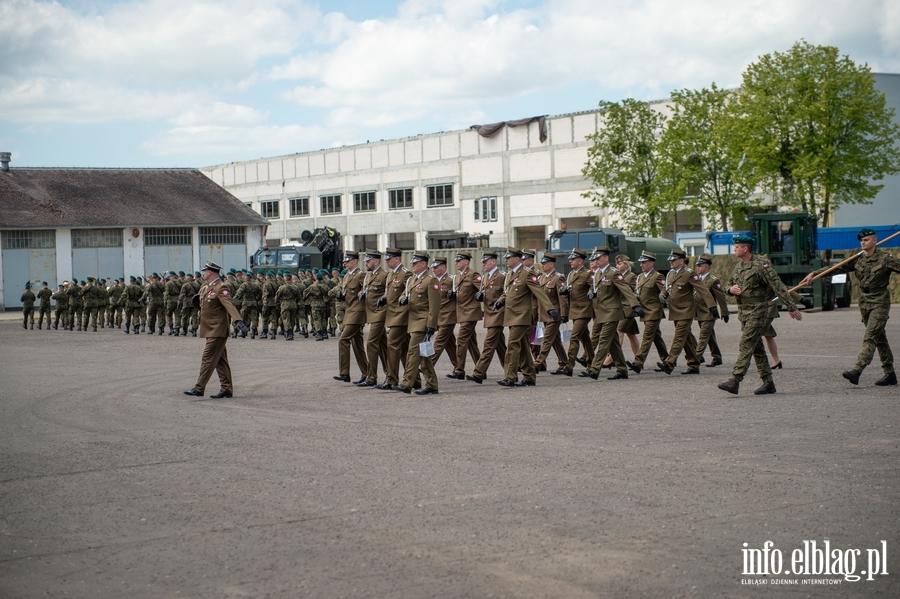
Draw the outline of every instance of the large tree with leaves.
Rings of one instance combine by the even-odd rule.
[[[620,103],[600,101],[601,123],[599,131],[586,138],[594,143],[588,148],[588,159],[582,172],[593,184],[593,189],[583,195],[599,206],[614,212],[621,227],[634,230],[645,230],[657,237],[666,224],[668,216],[667,196],[662,191],[664,186],[660,177],[660,157],[657,151],[657,145],[665,126],[665,116],[651,108],[648,103],[626,98]]]
[[[713,84],[710,89],[677,91],[672,94],[672,114],[660,143],[660,152],[664,159],[661,168],[662,178],[670,183],[663,191],[670,195],[669,204],[685,204],[700,211],[714,230],[728,230],[736,209],[749,207],[757,203],[752,199],[755,187],[755,178],[746,157],[730,142],[733,115],[730,110],[731,92],[719,89]]]
[[[875,89],[873,76],[867,65],[858,65],[833,46],[814,46],[802,40],[786,52],[765,55],[746,69],[737,101],[740,118],[734,121],[733,140],[739,151],[745,154],[761,180],[768,180],[770,189],[779,196],[778,202],[814,213],[822,212],[825,224],[829,223],[831,213],[842,204],[869,203],[883,186],[871,182],[900,171],[900,153],[897,146],[900,130],[892,120],[893,110],[886,107],[884,94]]]

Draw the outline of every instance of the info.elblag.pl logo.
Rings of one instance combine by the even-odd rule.
[[[748,543],[743,543],[743,576],[777,576],[816,577],[820,578],[798,578],[790,579],[782,578],[742,579],[742,584],[839,584],[844,581],[857,582],[864,576],[866,581],[873,581],[878,576],[888,575],[887,564],[887,542],[882,539],[880,547],[872,549],[833,548],[828,539],[819,544],[816,540],[804,540],[801,547],[792,550],[788,559],[771,541],[766,541],[761,548],[750,548]],[[843,577],[841,578],[821,578],[822,577]]]

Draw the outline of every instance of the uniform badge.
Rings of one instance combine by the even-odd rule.
[[[691,278],[694,280],[699,280],[699,277],[696,275],[692,276]]]
[[[482,277],[479,275],[476,275],[475,279],[478,283],[479,282],[482,280]]]
[[[617,275],[617,279],[620,280],[624,279],[623,278],[623,276],[621,275]]]
[[[533,276],[531,277],[533,282],[536,282],[537,280],[537,276]]]
[[[439,288],[438,284],[435,284],[434,287],[435,289],[439,289]]]
[[[221,292],[221,294],[226,296],[228,295],[228,291],[227,289],[223,289]]]
[[[764,263],[766,264],[763,264],[763,268],[767,269],[769,268],[769,264],[768,263]]]
[[[718,283],[717,282],[715,286],[717,289],[721,288],[721,285]]]

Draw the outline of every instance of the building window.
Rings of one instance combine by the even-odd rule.
[[[402,189],[395,189],[389,190],[389,209],[394,210],[413,209],[413,188],[404,188]]]
[[[241,244],[245,243],[245,227],[199,227],[200,245],[214,245]]]
[[[293,198],[289,200],[290,217],[295,217],[310,216],[309,200],[308,196],[303,198]]]
[[[145,228],[144,232],[145,236],[145,246],[192,246],[191,228]]]
[[[376,195],[374,191],[367,192],[355,193],[353,194],[354,208],[354,212],[370,212],[376,210]]]
[[[280,218],[280,200],[273,200],[271,201],[260,201],[260,213],[264,218],[275,219]]]
[[[72,248],[111,248],[122,247],[123,243],[122,229],[89,229],[87,230],[72,230]]]
[[[497,221],[497,197],[484,197],[474,201],[475,210],[474,215],[476,221],[489,222]]]
[[[378,247],[377,242],[378,237],[376,233],[369,235],[354,235],[354,247],[356,251],[362,252],[366,249],[375,249]]]
[[[388,246],[403,250],[416,250],[415,245],[416,241],[415,237],[415,233],[394,233],[389,236],[390,242]]]
[[[320,196],[321,206],[321,214],[325,215],[328,214],[339,214],[342,212],[341,203],[341,194],[334,195]]]
[[[453,184],[442,184],[444,185],[427,186],[427,207],[438,207],[453,206]]]
[[[46,249],[55,248],[55,231],[51,230],[28,230],[24,231],[2,231],[2,237],[3,249]]]

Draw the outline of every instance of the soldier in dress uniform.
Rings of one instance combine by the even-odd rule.
[[[399,304],[400,297],[406,294],[406,282],[412,274],[401,262],[401,250],[394,248],[386,248],[385,257],[388,268],[387,288],[384,297],[386,301],[386,307],[385,326],[387,330],[386,381],[392,388],[400,383],[399,378],[399,369],[402,362],[405,367],[405,361],[408,351],[409,336],[407,332],[408,314],[408,304]]]
[[[634,312],[633,307],[628,305],[623,304],[623,309],[625,316],[618,324],[617,329],[620,345],[624,343],[624,338],[627,337],[632,351],[632,355],[638,355],[640,345],[638,338],[640,331],[639,327],[636,321],[637,316]],[[615,267],[623,276],[632,291],[635,289],[636,275],[633,271],[633,263],[628,255],[624,254],[620,254],[615,257]]]
[[[470,268],[471,254],[460,250],[455,257],[455,263],[457,272],[452,278],[452,287],[448,295],[453,297],[456,303],[456,322],[460,325],[456,341],[456,359],[453,372],[446,375],[449,379],[465,380],[465,369],[467,358],[467,351],[471,356],[474,364],[479,361],[481,354],[478,346],[476,325],[483,317],[483,312],[481,304],[475,297],[481,288],[482,275]]]
[[[893,357],[885,331],[891,303],[888,287],[892,273],[900,273],[900,261],[889,253],[877,248],[877,234],[872,228],[863,228],[858,235],[862,251],[858,253],[856,259],[841,267],[838,272],[851,273],[856,276],[860,292],[858,304],[865,330],[862,347],[855,364],[850,370],[843,372],[842,376],[856,386],[864,369],[871,363],[876,351],[878,352],[884,375],[874,383],[879,386],[890,386],[898,384],[893,364]],[[801,284],[808,285],[814,276],[825,269],[821,269],[808,275]]]
[[[644,250],[638,260],[642,272],[635,278],[635,293],[645,315],[640,319],[645,326],[639,351],[634,358],[634,362],[626,362],[627,366],[636,373],[640,373],[650,349],[654,345],[662,362],[668,357],[668,350],[660,330],[660,323],[665,316],[660,297],[665,288],[665,277],[655,269],[655,253]]]
[[[587,369],[581,372],[579,376],[597,379],[606,356],[611,355],[617,372],[607,380],[628,379],[627,368],[619,340],[617,328],[619,323],[624,317],[623,305],[631,306],[635,314],[641,316],[643,312],[633,291],[623,274],[610,265],[610,251],[608,247],[602,246],[595,249],[592,259],[596,261],[597,269],[594,273],[588,298],[592,303],[594,311],[594,321],[601,324],[593,361]]]
[[[365,387],[374,387],[384,390],[390,390],[391,386],[386,380],[378,384],[378,364],[381,363],[383,372],[387,373],[386,361],[387,345],[387,339],[385,329],[386,310],[385,305],[387,301],[385,297],[388,276],[387,271],[381,268],[382,253],[376,249],[365,249],[365,274],[362,281],[361,298],[365,305],[365,321],[369,328],[365,343],[367,370],[365,374],[366,382],[360,381],[357,385]]]
[[[580,344],[586,347],[585,363],[593,363],[594,349],[591,345],[590,338],[589,324],[593,316],[593,303],[587,296],[592,286],[592,276],[589,270],[584,267],[584,263],[587,258],[586,252],[577,248],[572,250],[568,258],[572,270],[567,275],[565,285],[561,287],[559,293],[567,298],[569,302],[569,317],[572,322],[571,336],[568,348],[567,362],[565,368],[560,368],[551,373],[572,376]]]
[[[68,296],[66,292],[68,281],[64,281],[64,284],[59,285],[57,292],[53,294],[52,298],[56,301],[55,319],[53,325],[54,330],[57,330],[59,325],[62,324],[64,330],[68,328]]]
[[[538,277],[534,270],[522,264],[522,251],[515,248],[508,248],[504,257],[508,270],[505,277],[502,296],[490,306],[495,310],[504,309],[503,324],[510,329],[504,365],[504,379],[497,381],[499,385],[509,387],[536,386],[536,373],[529,345],[529,334],[534,326],[534,312],[533,303],[537,300],[539,312],[546,312],[551,319],[558,322],[561,318],[538,282]],[[518,381],[518,371],[521,364],[523,375],[522,381]]]
[[[484,273],[481,280],[481,286],[474,299],[484,303],[484,315],[483,326],[487,330],[480,357],[475,366],[472,375],[465,375],[465,379],[482,385],[495,352],[501,363],[505,364],[507,347],[504,335],[504,306],[495,306],[503,293],[503,287],[505,280],[505,273],[499,270],[497,266],[498,253],[491,251],[485,251],[482,257],[482,268]]]
[[[31,282],[26,282],[24,291],[20,299],[23,304],[23,328],[28,329],[29,319],[32,331],[34,324],[34,304],[36,300],[36,295],[31,290]]]
[[[711,361],[706,367],[714,367],[723,364],[723,356],[718,344],[714,328],[716,320],[695,295],[696,305],[695,319],[699,326],[698,339],[696,351],[702,362],[704,353],[708,345],[711,355]],[[709,254],[702,254],[695,263],[695,269],[697,274],[710,291],[717,303],[721,317],[725,323],[729,323],[730,315],[725,292],[719,279],[709,271],[714,257]]]
[[[242,332],[246,333],[246,328],[232,302],[232,292],[225,286],[220,278],[221,266],[208,260],[202,270],[205,283],[195,298],[194,305],[199,304],[200,314],[200,337],[207,339],[202,356],[200,371],[197,382],[192,389],[183,393],[190,396],[203,396],[206,386],[214,370],[220,379],[220,392],[209,397],[216,398],[232,398],[234,391],[230,366],[228,362],[226,345],[231,330],[230,321],[234,319],[235,323]]]
[[[546,371],[546,361],[551,348],[555,352],[558,363],[558,368],[565,369],[567,364],[566,351],[561,342],[559,331],[560,323],[568,323],[568,299],[559,295],[559,291],[565,283],[565,279],[555,268],[557,256],[551,253],[545,253],[541,259],[541,273],[538,277],[538,283],[543,288],[555,310],[560,314],[560,320],[555,320],[547,314],[539,314],[540,320],[544,326],[544,332],[542,342],[540,346],[535,345],[532,352],[535,358],[535,368],[537,372]]]
[[[359,253],[355,251],[345,251],[343,261],[347,273],[343,278],[337,292],[338,298],[345,303],[343,326],[338,343],[339,365],[339,374],[333,378],[345,382],[350,382],[350,354],[352,349],[356,362],[362,377],[357,381],[357,385],[374,386],[378,380],[372,381],[367,380],[368,364],[364,344],[364,335],[363,331],[366,321],[366,305],[363,291],[365,276],[359,266]]]
[[[420,355],[420,343],[431,340],[437,328],[441,301],[439,284],[435,277],[428,272],[429,253],[416,250],[411,259],[412,274],[407,280],[405,292],[398,302],[406,305],[408,320],[405,328],[409,335],[407,356],[405,360],[403,382],[394,389],[408,394],[418,384],[420,367],[425,384],[416,395],[438,394],[438,381],[431,358]]]
[[[770,267],[769,262],[753,254],[754,238],[743,233],[734,238],[734,253],[741,261],[735,265],[726,293],[737,298],[739,318],[741,322],[741,340],[739,346],[739,354],[732,371],[732,377],[717,386],[721,389],[736,395],[753,357],[763,383],[753,394],[759,395],[775,393],[776,390],[762,340],[767,321],[768,305],[773,294],[778,296],[788,309],[791,317],[798,321],[802,320],[802,316],[788,290],[777,274]]]
[[[441,303],[439,313],[437,331],[434,338],[434,355],[430,358],[435,365],[445,350],[455,372],[457,365],[456,345],[457,341],[454,332],[457,321],[457,314],[456,295],[452,294],[453,278],[447,272],[447,258],[436,256],[431,265],[432,273],[437,280],[440,287]]]
[[[41,330],[45,315],[47,320],[48,326],[47,330],[50,330],[51,310],[51,301],[53,293],[49,288],[47,281],[42,282],[42,287],[35,296],[40,300],[39,309],[38,329]]]
[[[668,258],[671,269],[666,277],[666,288],[661,297],[667,302],[669,310],[668,319],[674,322],[675,332],[667,359],[658,363],[660,370],[670,375],[674,369],[676,362],[683,349],[686,355],[688,369],[681,374],[699,374],[700,361],[696,349],[696,339],[690,331],[696,311],[694,292],[698,295],[699,300],[715,318],[719,317],[716,302],[709,290],[696,273],[686,266],[686,253],[679,248],[671,251]]]

